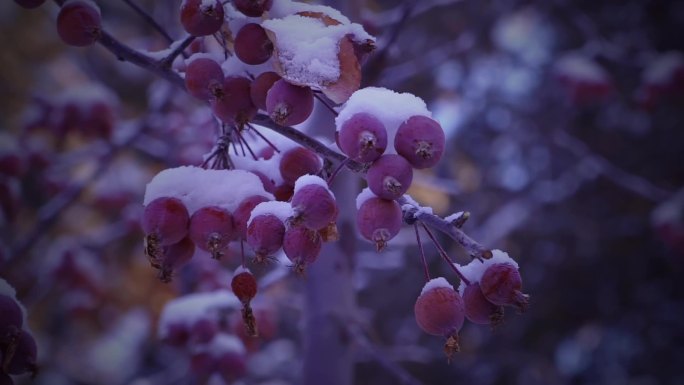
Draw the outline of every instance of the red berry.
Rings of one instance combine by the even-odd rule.
[[[479,283],[474,283],[466,286],[463,292],[463,298],[465,310],[465,316],[472,322],[478,324],[491,324],[492,326],[496,326],[503,322],[503,308],[488,301],[482,292]]]
[[[426,287],[418,298],[415,304],[414,309],[417,324],[425,332],[432,335],[448,337],[445,347],[446,354],[450,358],[453,352],[458,351],[458,332],[461,328],[464,322],[464,305],[463,300],[459,294],[450,286],[438,286],[431,288]]]
[[[245,240],[247,236],[247,224],[249,220],[252,210],[260,203],[269,201],[268,199],[262,196],[255,195],[246,198],[240,203],[235,211],[233,218],[234,222],[235,231],[237,232],[239,239]]]
[[[190,237],[197,247],[211,253],[213,258],[218,259],[222,256],[227,249],[230,241],[236,238],[233,222],[233,218],[230,212],[223,208],[215,206],[200,208],[191,216],[189,224],[189,233]]]
[[[383,123],[375,117],[366,113],[357,113],[344,122],[337,134],[337,141],[341,150],[349,157],[360,162],[372,162],[381,156],[385,151],[387,144],[387,132]]]
[[[224,21],[224,10],[220,0],[209,1],[203,0],[183,0],[180,10],[181,14],[181,23],[186,31],[193,36],[203,36],[210,35],[218,31],[221,27]]]
[[[157,245],[165,246],[177,243],[187,235],[189,222],[189,217],[188,212],[183,202],[176,198],[170,197],[160,197],[150,202],[144,209],[142,220],[142,228],[146,235],[153,236]]]
[[[377,159],[371,166],[368,171],[366,178],[370,189],[378,197],[390,200],[400,198],[408,189],[412,183],[413,173],[411,166],[406,159],[401,156],[393,154],[386,154]]]
[[[295,217],[306,227],[312,230],[319,230],[324,228],[333,221],[337,209],[335,199],[327,188],[317,184],[308,184],[296,190],[292,198],[291,206],[295,211]]]
[[[399,126],[395,137],[394,144],[397,153],[402,156],[415,168],[420,169],[432,167],[440,160],[445,148],[445,136],[442,127],[434,120],[424,116],[413,116]]]
[[[169,246],[164,247],[159,269],[159,279],[163,282],[169,282],[171,281],[174,270],[189,262],[193,256],[195,251],[195,245],[189,237],[186,237],[179,242]]]
[[[319,173],[323,165],[319,157],[312,151],[302,147],[297,147],[285,152],[280,160],[279,169],[284,180],[288,184],[293,186],[299,177],[309,174],[314,175]]]
[[[485,297],[491,302],[497,305],[504,306],[513,306],[519,311],[525,311],[529,304],[529,296],[521,292],[522,288],[522,280],[517,268],[511,264],[507,263],[498,263],[490,266],[486,270],[480,280],[480,286]]]
[[[267,214],[265,215],[258,215],[250,220],[247,230],[247,243],[251,246],[255,253],[257,262],[263,262],[265,258],[274,254],[282,247],[283,239],[285,231],[285,227],[282,221],[274,215]]]
[[[231,76],[224,79],[221,89],[221,95],[215,99],[211,100],[212,110],[217,117],[227,124],[242,126],[250,121],[257,114],[257,109],[252,102],[250,95],[250,80],[246,78]]]
[[[219,64],[214,60],[207,58],[196,58],[191,61],[186,68],[185,77],[185,84],[188,91],[192,96],[202,100],[208,100],[221,97],[223,94],[223,88],[224,74]]]
[[[4,315],[0,319],[0,343],[3,336],[13,331],[21,330],[23,323],[23,313],[18,303],[12,298],[6,295],[0,294],[0,314]]]
[[[59,36],[66,44],[80,47],[92,45],[100,38],[101,32],[101,18],[100,11],[91,1],[75,0],[69,0],[60,9],[57,19],[57,31]]]
[[[282,79],[275,82],[271,88],[267,91],[266,105],[266,109],[271,119],[278,124],[286,126],[295,125],[303,122],[309,117],[313,110],[314,102],[313,94],[310,88],[289,84],[286,80]]]
[[[306,265],[313,263],[320,253],[322,246],[322,240],[318,232],[307,228],[303,226],[292,226],[286,230],[284,237],[283,248],[286,255],[294,264],[294,270],[299,273],[303,273]]]
[[[245,269],[240,271],[233,278],[231,282],[231,287],[233,292],[238,299],[244,304],[249,303],[255,296],[257,292],[257,281],[253,275],[250,271]]]
[[[270,72],[265,72],[256,77],[252,83],[250,91],[250,95],[253,102],[256,107],[262,110],[267,110],[266,103],[267,93],[274,83],[281,79],[280,75],[275,72],[269,71]]]
[[[386,246],[388,241],[397,235],[401,227],[403,220],[402,209],[396,201],[374,197],[365,201],[359,208],[357,214],[357,225],[363,237],[368,240],[376,244],[377,251],[382,251]]]
[[[265,29],[258,24],[254,23],[248,23],[239,30],[234,41],[234,50],[237,57],[243,62],[250,65],[256,65],[264,63],[270,58],[273,52],[274,48],[273,44],[267,35]]]

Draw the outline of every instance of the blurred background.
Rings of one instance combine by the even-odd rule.
[[[340,0],[328,2],[378,37],[378,50],[365,61],[363,83],[411,93],[423,98],[448,135],[447,153],[437,168],[415,175],[410,195],[442,216],[464,210],[472,215],[462,230],[486,246],[505,250],[519,263],[525,291],[531,295],[531,308],[521,316],[508,309],[505,323],[494,330],[467,322],[461,332],[461,351],[449,365],[442,353],[443,340],[423,334],[414,323],[413,305],[423,283],[418,249],[410,226],[379,256],[360,239],[353,280],[362,335],[353,340],[356,384],[622,384],[635,385],[684,384],[684,285],[684,72],[684,3],[652,0],[604,1],[427,0],[421,1]],[[188,351],[161,342],[157,337],[160,314],[172,298],[228,288],[236,260],[218,263],[201,254],[179,272],[173,284],[160,283],[145,258],[138,223],[146,183],[161,169],[199,162],[213,144],[215,129],[210,110],[152,74],[116,59],[100,46],[82,49],[64,46],[54,31],[57,6],[51,2],[30,12],[7,0],[0,5],[0,30],[5,47],[0,54],[0,276],[16,288],[38,344],[40,372],[34,384],[185,384],[197,380],[187,375]],[[280,385],[301,383],[303,280],[288,273],[286,266],[275,266],[258,273],[264,287],[255,306],[269,324],[260,342],[247,341],[246,375],[234,383]],[[123,1],[100,1],[105,29],[139,50],[157,51],[169,45]],[[177,2],[138,1],[175,38],[181,38]],[[431,272],[458,281],[431,246],[425,245]],[[441,243],[458,263],[470,259],[456,243],[445,237]],[[223,319],[228,326],[240,310],[229,308]],[[19,383],[30,383],[28,375],[14,378]]]

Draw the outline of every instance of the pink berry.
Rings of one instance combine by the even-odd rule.
[[[424,116],[413,116],[401,124],[398,129],[395,137],[394,144],[397,153],[402,156],[415,168],[420,169],[434,167],[440,159],[445,149],[445,137],[444,132],[439,123],[432,119]]]
[[[448,337],[445,346],[445,352],[450,360],[453,353],[459,351],[458,340],[458,332],[461,328],[464,322],[464,305],[463,300],[459,294],[451,287],[436,287],[426,291],[419,296],[415,304],[414,309],[417,324],[425,332],[432,335]]]
[[[250,65],[258,65],[264,63],[269,60],[273,52],[274,48],[273,44],[267,35],[265,29],[258,24],[254,23],[248,23],[239,30],[234,41],[234,50],[237,57],[243,62]]]
[[[372,162],[381,156],[385,151],[387,144],[387,132],[383,123],[375,117],[366,113],[357,113],[344,122],[337,134],[337,141],[342,151],[349,157],[360,162]]]
[[[144,210],[142,220],[142,226],[143,230],[148,236],[152,236],[157,245],[167,246],[178,242],[186,236],[188,231],[189,219],[188,211],[181,200],[171,197],[161,197],[154,200],[147,205]]]
[[[383,250],[386,246],[388,241],[397,235],[402,225],[403,217],[401,208],[396,201],[374,197],[365,201],[358,210],[357,215],[357,225],[363,237],[375,244],[378,251]]]
[[[309,117],[313,110],[314,102],[313,92],[307,87],[303,87],[291,84],[282,79],[275,82],[271,88],[267,91],[266,106],[266,110],[273,121],[280,125],[288,126],[298,124],[303,122]]]
[[[211,100],[212,110],[217,117],[227,124],[242,126],[250,121],[257,114],[257,109],[251,101],[250,92],[250,80],[246,78],[231,76],[224,79],[221,89],[221,95],[215,99]]]
[[[259,215],[252,219],[247,229],[247,242],[252,248],[256,254],[255,261],[262,262],[269,256],[273,255],[282,247],[283,239],[285,231],[285,227],[282,221],[274,215]]]
[[[307,228],[303,226],[292,226],[285,231],[283,245],[283,249],[286,255],[294,264],[294,270],[300,274],[304,272],[306,265],[313,263],[317,258],[320,253],[322,246],[322,240],[318,232]]]
[[[334,218],[336,211],[336,201],[328,189],[320,185],[314,184],[310,184],[302,187],[293,194],[291,204],[295,212],[295,217],[306,227],[312,230],[319,230],[325,228]]]
[[[247,223],[250,217],[252,210],[260,203],[269,201],[264,196],[254,195],[246,198],[240,203],[235,211],[233,218],[235,230],[240,240],[245,240],[247,236]]]
[[[250,91],[250,95],[253,102],[256,107],[262,110],[267,110],[266,103],[267,93],[274,83],[281,79],[281,76],[275,72],[269,71],[270,72],[265,72],[256,77],[252,83]]]
[[[165,336],[162,342],[169,344],[169,345],[178,347],[185,346],[188,342],[190,338],[190,332],[185,324],[179,323],[172,323],[167,326]]]
[[[297,179],[302,176],[308,174],[315,175],[319,173],[323,165],[319,157],[312,151],[302,147],[297,147],[285,152],[280,160],[279,169],[284,180],[288,184],[293,186]]]
[[[485,297],[491,302],[496,305],[505,306],[513,306],[519,311],[525,311],[529,304],[529,296],[521,292],[522,288],[522,280],[517,268],[509,263],[499,263],[489,266],[486,270],[480,280],[481,289]]]
[[[201,344],[210,342],[214,336],[218,333],[219,327],[216,321],[212,319],[206,318],[201,318],[193,323],[190,329],[190,335],[193,343],[197,343]]]
[[[480,287],[479,283],[473,283],[466,286],[463,293],[463,298],[466,318],[474,323],[483,325],[490,324],[494,327],[503,322],[503,307],[495,305],[486,299]]]
[[[250,17],[260,17],[263,13],[271,8],[273,0],[233,0],[233,3],[237,10]]]
[[[69,0],[60,9],[57,19],[57,31],[59,36],[66,44],[79,47],[89,46],[96,42],[100,38],[101,32],[101,18],[100,11],[91,2],[76,0]]]
[[[411,166],[406,159],[401,156],[393,154],[386,154],[377,159],[371,166],[368,171],[366,178],[370,189],[374,194],[381,198],[392,200],[401,197],[408,189],[412,183],[413,173]]]
[[[200,208],[190,217],[189,230],[190,237],[197,247],[211,253],[213,258],[218,259],[223,255],[227,248],[230,241],[236,238],[233,222],[233,218],[230,212],[223,208],[215,206]]]
[[[247,270],[241,272],[234,276],[231,282],[231,286],[232,290],[235,295],[243,304],[247,304],[254,298],[257,293],[257,282],[255,278],[252,273]]]
[[[186,31],[193,36],[203,36],[210,35],[218,31],[221,27],[224,21],[224,10],[220,0],[209,1],[203,0],[183,0],[180,10],[181,14],[181,23]]]
[[[201,100],[209,100],[222,97],[223,93],[223,88],[224,74],[219,64],[214,60],[207,58],[198,58],[191,61],[186,69],[185,76],[185,84],[188,91],[191,95]]]
[[[159,274],[159,279],[163,282],[169,282],[171,281],[174,270],[186,264],[193,257],[195,250],[195,245],[188,236],[177,243],[164,247],[162,260],[160,261]]]

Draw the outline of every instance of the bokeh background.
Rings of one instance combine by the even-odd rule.
[[[359,239],[354,280],[362,338],[352,343],[357,349],[354,384],[606,384],[655,385],[684,384],[684,286],[684,53],[684,3],[658,0],[598,1],[433,0],[419,1],[327,1],[379,38],[377,51],[364,63],[364,83],[421,96],[448,134],[448,151],[438,167],[416,175],[410,194],[442,216],[463,210],[472,213],[463,230],[487,247],[504,249],[519,262],[526,292],[531,295],[531,308],[520,316],[509,310],[504,324],[495,330],[467,323],[461,333],[461,352],[447,365],[440,339],[419,332],[411,310],[423,281],[418,249],[410,227],[380,256]],[[29,324],[38,342],[40,371],[33,384],[182,384],[194,381],[187,373],[187,352],[167,346],[156,338],[158,317],[165,304],[178,296],[228,287],[235,260],[218,263],[198,254],[171,285],[159,283],[144,256],[138,222],[145,185],[158,170],[183,164],[197,164],[214,142],[214,128],[209,109],[145,71],[119,61],[100,46],[82,49],[64,46],[55,32],[56,5],[51,2],[31,12],[5,0],[0,6],[0,96],[0,276],[14,286],[27,309]],[[247,376],[238,384],[301,384],[303,282],[282,266],[259,272],[265,285],[259,306],[273,324],[273,333],[249,353]],[[107,30],[131,46],[148,52],[165,48],[167,43],[122,1],[99,1]],[[176,2],[138,1],[176,38],[181,38]],[[430,245],[425,245],[432,272],[458,282]],[[441,244],[462,264],[469,258],[454,241],[444,238]],[[17,383],[30,383],[26,376],[16,378]]]

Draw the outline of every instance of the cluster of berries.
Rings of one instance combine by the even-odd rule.
[[[335,221],[337,214],[337,207],[334,196],[323,179],[317,176],[306,174],[297,178],[294,184],[292,197],[286,201],[273,200],[273,196],[264,190],[261,180],[254,173],[238,170],[207,170],[192,166],[166,170],[158,175],[148,185],[142,220],[142,228],[145,233],[146,253],[153,267],[159,269],[161,281],[170,281],[174,269],[191,260],[196,248],[209,252],[217,260],[229,251],[230,242],[245,242],[252,248],[255,262],[263,262],[282,248],[294,265],[296,271],[302,273],[307,265],[314,262],[321,250],[322,242],[336,239]],[[227,194],[222,198],[214,199],[222,193]],[[241,184],[239,188],[234,187],[233,183]],[[222,179],[226,184],[220,185]]]
[[[436,278],[427,282],[415,304],[414,311],[417,323],[427,334],[446,337],[445,352],[449,358],[458,348],[458,332],[462,327],[466,318],[476,324],[496,326],[503,322],[504,306],[511,306],[521,313],[527,309],[529,296],[522,293],[522,282],[517,263],[504,252],[497,250],[492,250],[492,258],[481,261],[473,260],[467,265],[458,267],[463,276],[457,292],[443,277]]]
[[[36,343],[32,335],[26,328],[25,312],[23,308],[16,299],[14,290],[3,280],[0,280],[0,314],[3,314],[0,318],[0,384],[5,385],[10,385],[14,383],[10,375],[19,375],[29,372],[34,376],[37,372],[37,350]]]
[[[223,289],[209,292],[190,294],[176,299],[166,304],[161,316],[159,327],[159,336],[164,343],[187,352],[190,359],[190,370],[197,378],[197,382],[205,382],[210,376],[217,374],[229,383],[244,377],[247,371],[247,362],[250,354],[258,350],[259,343],[273,339],[277,333],[277,321],[272,307],[259,306],[253,310],[249,304],[256,293],[256,282],[247,269],[239,268],[235,273],[232,285],[235,296]],[[242,318],[235,312],[238,302],[243,303]],[[251,323],[247,326],[241,319],[249,318]]]

